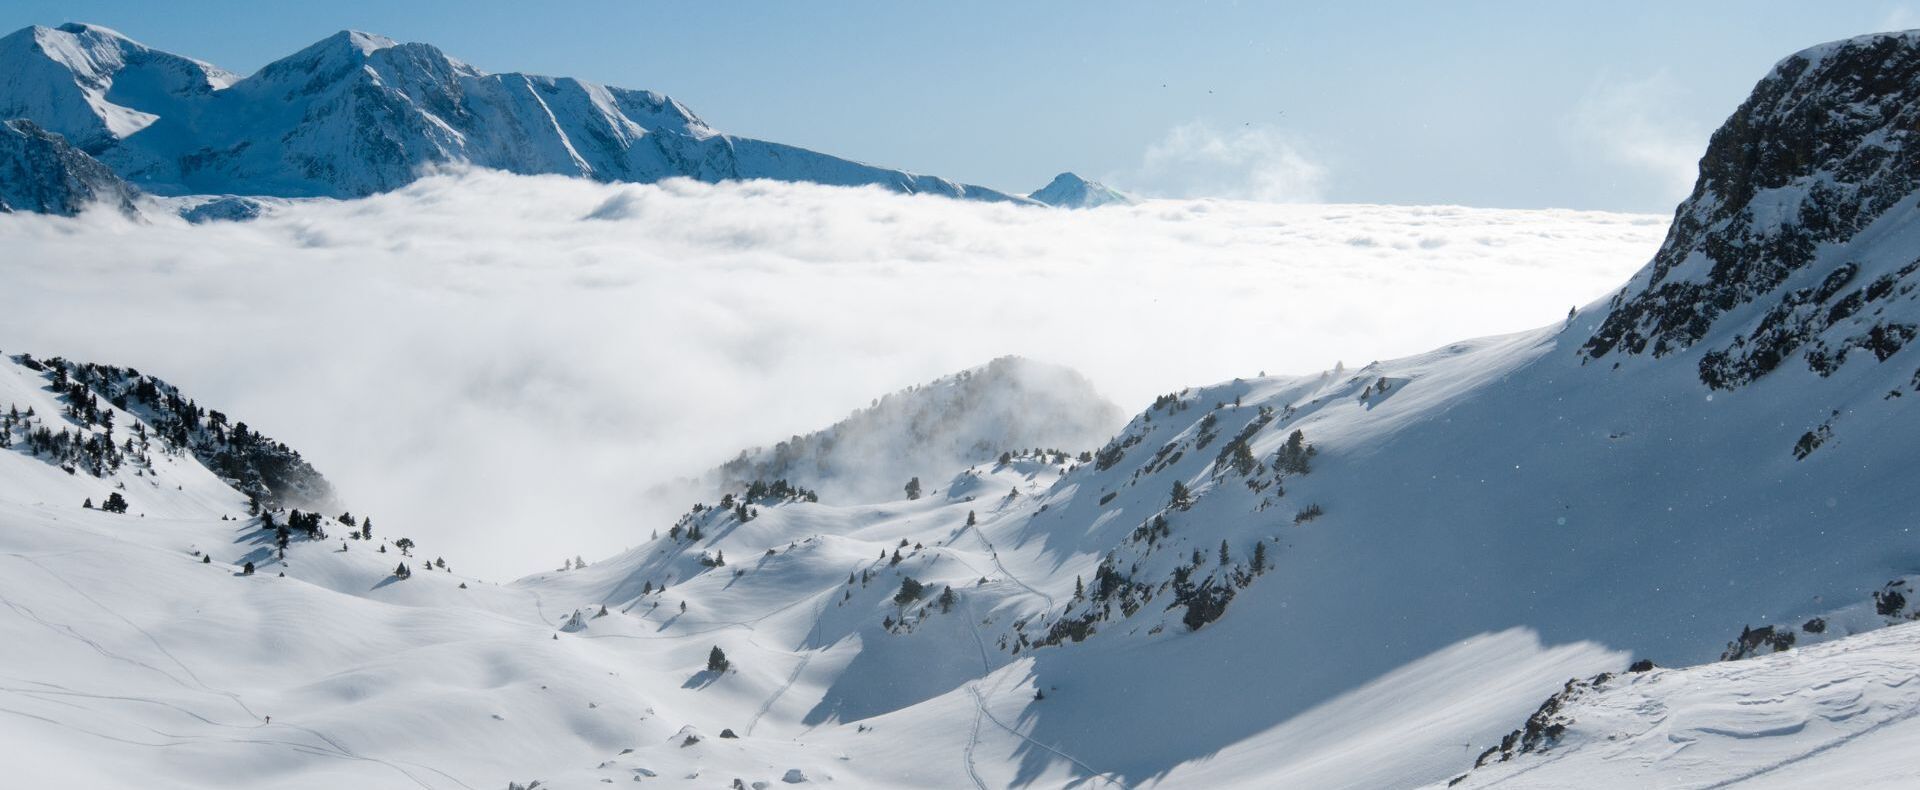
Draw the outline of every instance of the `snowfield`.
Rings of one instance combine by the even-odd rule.
[[[1618,677],[1566,709],[1574,723],[1558,745],[1543,753],[1473,771],[1454,787],[1470,788],[1658,787],[1697,788],[1910,787],[1920,783],[1920,768],[1908,759],[1920,734],[1920,684],[1920,625],[1908,624],[1800,650],[1741,661]]]

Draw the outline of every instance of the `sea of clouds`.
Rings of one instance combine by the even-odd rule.
[[[740,449],[823,427],[884,393],[1013,353],[1077,367],[1130,414],[1163,391],[1256,373],[1305,373],[1423,351],[1457,339],[1542,326],[1615,289],[1653,253],[1667,218],[1591,212],[1173,200],[1074,212],[785,183],[616,185],[485,172],[445,172],[368,200],[300,202],[254,222],[190,225],[163,214],[138,222],[103,213],[74,219],[0,214],[0,350],[136,366],[300,449],[339,486],[349,506],[467,571],[503,579],[633,545],[691,503],[647,501],[654,483],[707,469]]]

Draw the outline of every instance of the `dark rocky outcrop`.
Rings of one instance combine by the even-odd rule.
[[[57,135],[24,118],[0,122],[0,213],[24,212],[74,216],[95,203],[129,214],[135,213],[133,198],[137,193],[106,166]]]
[[[1614,353],[1668,355],[1712,339],[1714,344],[1698,362],[1701,382],[1718,389],[1738,387],[1763,376],[1803,350],[1812,370],[1828,376],[1857,348],[1885,360],[1916,336],[1916,325],[1868,308],[1912,292],[1920,262],[1908,260],[1866,271],[1856,262],[1821,253],[1831,245],[1845,242],[1910,200],[1920,185],[1920,32],[1864,36],[1813,48],[1783,59],[1711,138],[1694,191],[1677,209],[1673,226],[1653,261],[1612,301],[1610,311],[1580,351],[1594,361]],[[1755,303],[1771,307],[1709,336],[1733,312]]]

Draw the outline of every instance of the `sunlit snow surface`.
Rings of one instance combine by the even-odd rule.
[[[739,451],[831,424],[878,395],[1014,353],[1078,368],[1129,414],[1169,388],[1261,372],[1302,373],[1428,350],[1444,342],[1550,323],[1617,286],[1649,258],[1665,229],[1665,217],[1587,212],[1165,201],[1073,212],[790,184],[608,186],[561,178],[454,172],[373,199],[273,205],[259,221],[192,226],[156,211],[147,221],[0,216],[0,348],[128,365],[158,373],[297,447],[338,484],[347,500],[427,539],[461,539],[474,569],[513,576],[575,553],[610,554],[689,504],[647,502],[651,483],[704,470]]]

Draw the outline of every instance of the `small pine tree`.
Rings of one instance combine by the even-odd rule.
[[[1172,485],[1170,500],[1170,506],[1183,510],[1191,506],[1192,502],[1191,492],[1182,481],[1175,480]]]
[[[920,599],[925,591],[922,583],[911,577],[904,577],[900,587],[893,599],[896,604],[904,606]]]
[[[210,564],[211,562],[210,555],[202,554],[202,560],[203,564]]]
[[[1262,573],[1266,570],[1267,558],[1267,552],[1264,540],[1256,543],[1253,553],[1252,561],[1253,565],[1253,571],[1257,574]]]
[[[414,542],[407,538],[403,537],[394,541],[393,545],[400,549],[404,556],[409,554],[411,548],[415,546]]]
[[[242,571],[242,575],[252,575],[255,571],[255,567],[254,562],[248,561],[243,564]]]
[[[94,506],[90,498],[86,498],[83,504],[83,509],[93,509]]]
[[[971,528],[977,524],[977,517],[974,511],[970,510],[967,517],[966,526]]]
[[[128,508],[128,503],[124,497],[118,492],[112,492],[101,506],[101,510],[112,513],[123,514],[127,512]]]
[[[724,652],[720,647],[716,645],[711,650],[708,657],[707,666],[707,670],[711,672],[723,673],[729,670],[730,663]]]
[[[1227,541],[1222,539],[1219,549],[1219,558],[1221,567],[1226,567],[1231,565],[1230,553]]]
[[[943,613],[950,612],[957,599],[956,595],[950,586],[945,586],[938,600],[940,606]]]
[[[906,484],[904,488],[906,494],[909,500],[918,500],[922,495],[922,487],[919,479],[917,476],[910,479]]]
[[[1074,601],[1084,600],[1085,594],[1083,582],[1081,576],[1076,575],[1075,586],[1073,596]]]

